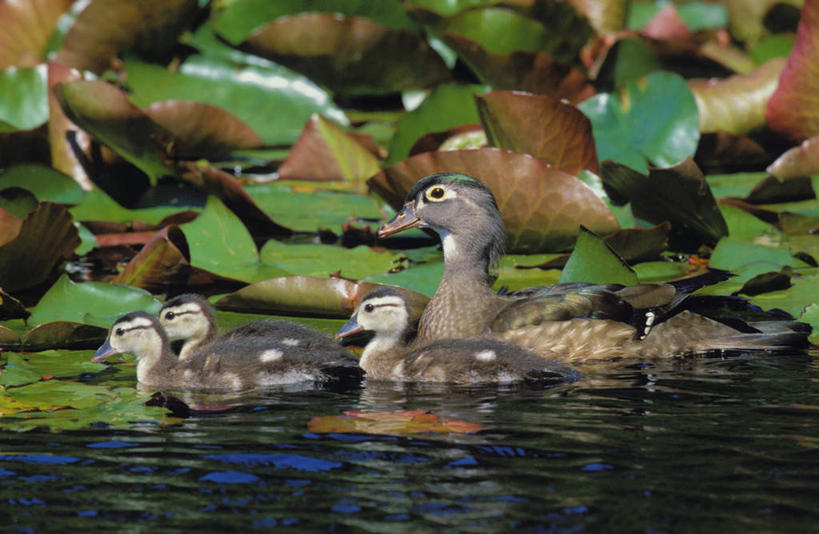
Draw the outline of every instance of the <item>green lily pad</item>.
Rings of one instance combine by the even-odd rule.
[[[0,190],[12,187],[19,187],[32,192],[39,201],[47,201],[64,204],[79,204],[83,198],[83,191],[73,179],[47,166],[36,164],[20,164],[5,169],[0,176]]]
[[[6,361],[0,368],[0,391],[6,388],[12,387],[16,387],[37,382],[42,379],[42,374],[35,371],[27,367],[20,356],[12,353],[2,355]]]
[[[819,304],[814,303],[808,305],[803,313],[799,318],[801,320],[811,324],[813,330],[808,341],[815,345],[819,343]]]
[[[346,116],[332,101],[330,95],[303,76],[281,66],[259,58],[252,63],[239,63],[215,57],[193,56],[187,59],[177,73],[158,66],[131,60],[125,61],[132,101],[140,106],[147,106],[155,102],[174,99],[203,102],[228,111],[250,126],[266,144],[293,143],[300,133],[304,124],[313,113],[319,113],[343,125],[349,124]]]
[[[130,223],[134,221],[140,221],[152,226],[158,224],[164,219],[181,211],[192,210],[200,210],[203,206],[183,197],[179,198],[180,202],[172,206],[159,206],[147,208],[129,209],[116,202],[109,195],[97,190],[86,192],[81,203],[73,207],[69,210],[76,221],[106,221],[120,223]]]
[[[18,130],[29,130],[41,125],[47,121],[49,115],[46,88],[46,69],[44,64],[36,67],[20,68],[11,68],[0,72],[0,132]]]
[[[162,305],[146,291],[129,287],[100,282],[90,282],[76,283],[70,280],[67,275],[63,275],[58,280],[31,310],[32,314],[28,324],[40,325],[54,321],[69,321],[109,328],[119,315],[136,310],[144,310],[155,314]]]
[[[40,350],[54,348],[65,348],[74,349],[83,348],[88,349],[98,347],[105,339],[107,335],[107,329],[103,327],[69,321],[54,321],[41,324],[26,332],[21,339],[23,347],[27,350]],[[89,322],[93,320],[87,314],[84,321]]]
[[[771,247],[747,242],[731,238],[723,238],[718,244],[711,256],[709,265],[714,268],[732,271],[748,265],[765,265],[769,271],[779,270],[782,266],[796,267],[804,265],[794,258],[787,249]]]
[[[636,273],[640,282],[643,283],[662,282],[675,279],[682,278],[689,274],[691,270],[688,263],[663,261],[655,261],[651,262],[644,262],[634,265],[633,269]]]
[[[369,275],[384,273],[393,268],[398,258],[396,254],[386,251],[378,252],[367,246],[360,246],[350,249],[331,245],[311,244],[286,244],[272,239],[264,245],[260,253],[261,261],[266,264],[276,266],[298,275],[323,277],[336,273],[345,278],[357,280]]]
[[[90,362],[89,350],[48,350],[34,353],[6,353],[7,361],[7,367],[12,364],[35,374],[39,381],[42,377],[57,378],[69,378],[80,377],[86,374],[94,374],[106,369],[106,364]]]
[[[397,286],[418,292],[429,297],[435,293],[443,275],[444,266],[442,261],[410,266],[395,273],[386,273],[369,276],[361,281]]]
[[[752,241],[758,237],[763,236],[770,240],[771,236],[781,233],[773,226],[763,221],[751,214],[737,207],[720,203],[720,210],[725,220],[728,227],[730,237],[737,240],[748,241]]]
[[[641,80],[629,83],[616,94],[598,94],[577,106],[591,119],[599,161],[612,160],[629,166],[642,172],[647,171],[647,162],[660,167],[671,166],[695,154],[699,138],[699,120],[696,102],[684,79],[677,75],[667,72],[653,72]],[[667,104],[674,101],[673,107]]]
[[[607,245],[603,239],[582,228],[575,247],[560,276],[559,283],[578,282],[584,282],[604,284],[609,283],[617,283],[625,285],[633,285],[639,283],[636,273]]]
[[[808,307],[816,304],[819,300],[819,271],[813,269],[811,274],[791,278],[791,287],[781,290],[758,294],[750,298],[751,302],[766,310],[777,308],[785,311],[797,318],[802,317]]]

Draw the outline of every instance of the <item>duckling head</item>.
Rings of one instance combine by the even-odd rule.
[[[212,308],[204,298],[194,294],[183,294],[168,300],[159,311],[159,320],[170,341],[187,340],[194,343],[198,343],[204,340],[215,332],[215,319]]]
[[[137,357],[137,375],[139,380],[143,382],[141,375],[160,361],[167,351],[167,338],[161,326],[156,318],[150,314],[140,311],[135,311],[127,314],[118,319],[111,328],[107,339],[103,345],[97,350],[92,358],[92,362],[100,362],[113,354],[130,353]]]
[[[455,173],[443,173],[427,176],[416,183],[408,193],[403,207],[393,218],[378,229],[377,236],[383,238],[412,227],[429,228],[435,231],[441,239],[446,263],[459,262],[478,263],[488,268],[496,265],[503,251],[505,229],[494,195],[482,182],[468,175]]]

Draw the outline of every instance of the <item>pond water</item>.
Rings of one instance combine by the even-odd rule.
[[[87,531],[108,527],[120,531],[225,531],[284,528],[301,531],[502,532],[800,532],[815,531],[819,513],[819,430],[818,425],[819,353],[677,360],[656,364],[616,365],[601,375],[548,388],[473,387],[467,388],[409,387],[369,383],[335,390],[267,391],[226,398],[187,399],[212,409],[196,411],[176,425],[162,426],[151,423],[56,433],[37,430],[23,433],[3,432],[0,448],[0,522],[8,532]],[[312,432],[306,425],[315,416],[337,415],[352,409],[377,412],[418,409],[484,426],[473,434],[374,435]]]

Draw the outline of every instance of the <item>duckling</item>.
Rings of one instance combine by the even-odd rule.
[[[235,391],[264,386],[291,384],[302,382],[325,382],[334,377],[326,372],[334,366],[345,367],[352,365],[348,359],[333,361],[317,356],[300,348],[282,344],[272,344],[269,339],[258,337],[246,337],[242,339],[222,339],[204,346],[185,362],[180,362],[170,348],[168,338],[157,318],[145,312],[137,311],[124,315],[113,324],[106,341],[94,354],[92,361],[99,362],[114,354],[125,352],[133,354],[137,357],[137,379],[141,384],[162,389],[183,390],[228,390]]]
[[[171,342],[182,341],[179,356],[179,361],[188,361],[203,347],[221,340],[234,342],[249,337],[269,338],[271,342],[302,349],[311,352],[318,358],[322,357],[332,360],[348,358],[353,363],[352,356],[342,347],[327,337],[308,327],[290,322],[274,320],[259,320],[248,323],[220,336],[217,331],[213,308],[207,300],[196,294],[183,294],[168,300],[158,312],[159,320]]]
[[[579,376],[568,366],[560,362],[552,361],[508,343],[486,338],[460,339],[444,339],[421,345],[408,345],[407,336],[411,329],[410,309],[404,295],[394,288],[385,286],[371,291],[360,302],[351,318],[335,335],[338,340],[362,331],[373,331],[375,335],[365,348],[358,363],[370,379],[379,380],[465,384],[476,383],[507,383],[525,381],[556,381],[575,380]]]
[[[492,192],[480,181],[468,175],[447,173],[427,176],[412,187],[401,210],[378,230],[377,235],[382,238],[412,227],[431,228],[441,237],[444,256],[444,273],[440,284],[421,317],[418,332],[418,342],[429,342],[439,339],[487,336],[511,342],[539,353],[560,355],[567,361],[672,355],[738,349],[771,350],[804,345],[807,335],[801,327],[768,328],[764,331],[752,327],[736,329],[696,313],[683,305],[686,294],[667,284],[644,284],[629,287],[585,284],[568,284],[522,291],[515,295],[499,295],[490,288],[489,269],[497,264],[502,253],[505,227]]]

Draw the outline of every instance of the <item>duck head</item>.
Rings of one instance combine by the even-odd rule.
[[[168,300],[162,307],[158,314],[159,320],[170,341],[187,340],[198,343],[215,334],[215,318],[210,304],[203,298],[194,294],[183,294]]]

